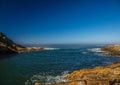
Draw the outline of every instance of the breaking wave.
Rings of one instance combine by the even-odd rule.
[[[44,50],[59,50],[61,48],[44,48]]]
[[[88,51],[95,52],[103,52],[99,49],[101,48],[90,48],[92,49],[87,49]]]
[[[33,75],[30,79],[25,82],[25,85],[34,85],[36,83],[49,84],[57,83],[62,82],[66,82],[66,80],[67,82],[66,77],[68,73],[68,71],[63,71],[65,72],[61,73],[61,75],[54,76],[48,75],[43,74],[45,73],[41,74]]]

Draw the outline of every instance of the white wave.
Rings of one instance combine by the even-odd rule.
[[[103,52],[99,49],[101,48],[93,48],[89,49],[86,49],[92,52]]]
[[[66,79],[66,77],[68,73],[68,71],[64,71],[61,75],[54,76],[48,75],[39,75],[41,74],[34,75],[28,80],[25,82],[25,85],[32,85],[37,82],[40,83],[50,84],[55,83],[64,82],[68,81]]]
[[[61,48],[44,48],[44,50],[59,50]]]

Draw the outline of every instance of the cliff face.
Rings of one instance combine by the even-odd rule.
[[[19,48],[23,49],[24,47],[15,43],[4,34],[1,32],[0,33],[0,54],[4,55],[4,54],[17,53],[18,53],[18,49],[21,49]]]

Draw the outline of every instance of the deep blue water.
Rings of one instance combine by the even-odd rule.
[[[73,49],[68,48],[66,49],[60,49],[50,50],[38,51],[22,53],[21,54],[9,55],[9,57],[0,60],[0,85],[32,85],[32,83],[37,82],[35,81],[43,82],[44,77],[45,78],[52,79],[52,80],[56,79],[55,81],[59,80],[60,78],[62,81],[62,76],[66,73],[70,73],[75,70],[78,70],[84,68],[92,68],[98,66],[103,66],[111,64],[116,61],[119,60],[120,60],[120,57],[111,57],[102,55],[102,53],[97,49],[95,49],[101,46],[93,46],[91,47],[85,47],[80,48],[80,47]],[[46,82],[49,82],[51,80],[46,80]],[[29,84],[30,82],[31,84]]]

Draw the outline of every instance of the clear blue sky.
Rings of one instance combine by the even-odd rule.
[[[3,32],[16,42],[23,44],[40,44],[69,43],[97,43],[120,43],[120,0],[0,0],[0,31]]]

